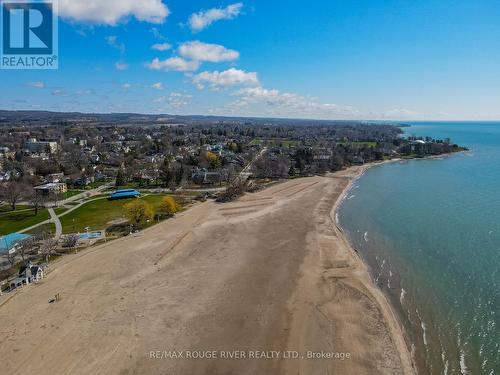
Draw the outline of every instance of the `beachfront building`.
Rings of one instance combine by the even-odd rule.
[[[9,285],[11,290],[33,283],[35,283],[43,279],[44,275],[44,270],[42,266],[30,263],[26,266],[21,268],[17,277],[11,280]]]
[[[127,199],[133,198],[137,198],[141,196],[140,192],[134,189],[121,189],[123,190],[118,190],[113,192],[109,198],[110,200]]]

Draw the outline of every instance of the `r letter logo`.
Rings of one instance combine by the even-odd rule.
[[[58,69],[58,40],[57,15],[54,11],[55,1],[32,2],[9,0],[2,0],[1,5],[1,24],[2,40],[0,67],[4,69]]]

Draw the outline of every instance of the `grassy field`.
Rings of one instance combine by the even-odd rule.
[[[359,141],[361,142],[339,142],[339,144],[345,144],[343,145],[349,144],[352,146],[356,148],[360,148],[365,147],[374,148],[377,146],[377,142],[363,141]]]
[[[49,224],[44,224],[36,227],[26,232],[28,234],[39,236],[41,237],[44,233],[46,238],[49,237],[53,236],[55,232],[55,224],[53,223],[47,223]]]
[[[94,189],[103,185],[107,182],[105,181],[97,181],[92,183],[91,183],[85,187],[86,190],[90,189]]]
[[[72,189],[74,190],[69,190],[66,192],[62,194],[61,194],[60,198],[61,200],[69,198],[76,195],[84,192],[84,190],[78,190]]]
[[[0,235],[4,235],[21,230],[25,228],[29,227],[46,220],[49,219],[50,216],[47,209],[40,209],[37,215],[34,214],[34,210],[28,210],[16,211],[4,212],[0,214]]]
[[[83,232],[87,226],[91,230],[101,230],[111,226],[110,222],[123,217],[123,205],[131,201],[130,199],[120,200],[115,200],[111,201],[104,198],[86,203],[75,210],[61,217],[61,221],[63,228],[63,233],[68,233]],[[154,206],[156,210],[165,195],[149,195],[138,199],[146,201]]]
[[[66,209],[68,208],[62,207],[57,207],[59,208],[55,208],[54,211],[56,215],[59,215],[68,210]]]
[[[10,212],[12,212],[11,206],[8,204],[0,204],[0,214]],[[28,205],[16,205],[16,210],[22,210],[29,209],[32,207]]]

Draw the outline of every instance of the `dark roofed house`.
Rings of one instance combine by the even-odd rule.
[[[136,198],[140,197],[141,193],[138,191],[134,189],[123,189],[121,190],[117,190],[113,192],[109,198],[111,200],[123,199]]]
[[[37,282],[43,279],[44,275],[44,270],[43,266],[39,265],[35,265],[30,262],[29,264],[20,268],[18,276],[10,281],[10,290],[26,285]]]

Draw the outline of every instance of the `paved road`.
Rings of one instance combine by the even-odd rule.
[[[266,151],[267,151],[267,147],[264,147],[242,170],[240,173],[240,178],[244,179],[245,180],[249,178],[252,175],[251,168],[256,161],[263,156]]]

